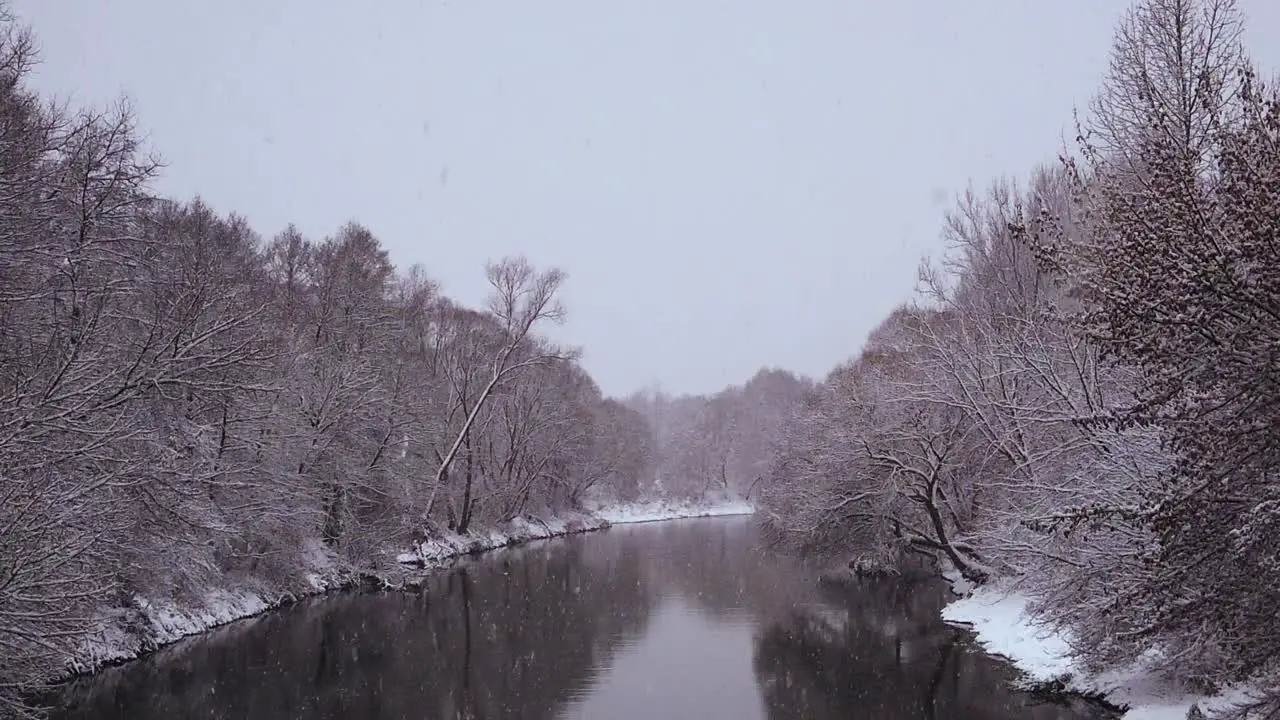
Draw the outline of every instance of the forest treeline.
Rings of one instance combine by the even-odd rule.
[[[551,343],[541,331],[561,317],[562,272],[506,257],[484,268],[493,293],[486,308],[466,308],[445,296],[423,268],[397,268],[370,229],[352,222],[324,238],[307,238],[291,227],[269,237],[197,200],[162,198],[152,188],[157,171],[127,107],[77,111],[29,89],[34,37],[10,20],[0,34],[0,697],[16,712],[15,696],[60,673],[102,626],[126,621],[140,596],[181,601],[215,588],[250,587],[276,593],[305,590],[317,563],[374,573],[416,536],[488,528],[522,515],[552,515],[604,499],[750,497],[771,540],[791,548],[850,559],[862,568],[890,568],[913,554],[935,558],[978,583],[1017,577],[1044,619],[1070,631],[1089,670],[1115,669],[1141,661],[1204,691],[1239,683],[1280,689],[1280,484],[1280,101],[1255,72],[1240,40],[1244,22],[1232,0],[1141,0],[1121,21],[1105,81],[1060,161],[963,197],[943,228],[948,252],[922,266],[919,298],[886,317],[859,353],[816,383],[774,369],[712,396],[674,398],[652,390],[620,401],[604,397],[571,350]],[[1280,714],[1280,690],[1263,694],[1240,717]]]
[[[919,299],[896,310],[871,334],[860,354],[835,369],[799,406],[762,487],[759,514],[773,540],[811,552],[841,552],[864,568],[889,567],[912,553],[936,557],[977,583],[1016,577],[1044,619],[1069,632],[1088,670],[1122,669],[1140,662],[1203,692],[1243,683],[1263,690],[1237,717],[1276,717],[1280,702],[1280,331],[1280,109],[1275,88],[1261,82],[1242,45],[1243,17],[1230,0],[1142,0],[1125,16],[1116,34],[1109,69],[1071,147],[1024,182],[1002,181],[963,196],[945,224],[946,253],[922,266]]]
[[[727,436],[707,445],[704,455],[677,449],[701,445],[690,433],[722,428],[699,402],[666,409],[663,448],[679,460],[657,484],[656,432],[646,413],[654,404],[605,398],[570,348],[557,347],[541,333],[565,314],[558,297],[566,276],[518,257],[495,260],[484,269],[492,292],[486,308],[467,308],[445,296],[422,267],[397,268],[370,229],[352,221],[325,238],[307,238],[291,226],[267,238],[238,216],[219,213],[199,199],[162,198],[153,187],[158,170],[127,104],[103,110],[69,108],[30,89],[29,75],[36,58],[33,32],[6,15],[0,33],[0,715],[26,712],[20,697],[94,653],[96,638],[137,632],[145,602],[196,603],[211,591],[242,588],[268,598],[313,591],[316,570],[377,575],[416,540],[434,534],[486,530],[522,516],[547,518],[594,503],[725,495],[724,471],[711,472]],[[717,484],[680,471],[697,466]]]

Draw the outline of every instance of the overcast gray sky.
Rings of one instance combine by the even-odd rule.
[[[911,293],[920,256],[937,249],[942,211],[966,185],[1026,171],[1056,155],[1075,106],[1086,103],[1104,69],[1113,25],[1127,4],[1118,0],[654,0],[619,2],[599,0],[377,0],[11,0],[11,8],[36,28],[44,52],[36,84],[80,103],[103,104],[127,93],[152,144],[168,164],[158,189],[177,196],[200,194],[218,210],[239,212],[267,237],[292,222],[317,239],[355,218],[372,228],[401,266],[420,262],[451,296],[473,305],[483,301],[483,261],[514,252],[568,271],[569,322],[554,336],[585,348],[585,365],[608,394],[625,394],[654,381],[674,392],[707,392],[744,380],[765,364],[818,376],[857,351],[870,328]],[[1251,49],[1266,69],[1276,68],[1280,2],[1245,0]]]

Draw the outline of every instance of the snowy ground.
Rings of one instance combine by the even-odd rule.
[[[1243,692],[1230,692],[1211,698],[1184,693],[1137,666],[1128,672],[1092,677],[1083,676],[1070,654],[1069,638],[1038,625],[1026,612],[1028,599],[1017,592],[995,587],[982,587],[971,594],[948,605],[942,612],[945,621],[969,627],[974,631],[980,644],[991,654],[1005,657],[1033,681],[1063,680],[1070,689],[1084,692],[1103,693],[1111,703],[1130,708],[1123,717],[1127,720],[1183,720],[1194,703],[1204,711],[1226,707],[1245,698]]]
[[[129,660],[180,639],[241,619],[251,617],[298,599],[298,594],[286,592],[268,592],[261,588],[240,588],[235,590],[213,589],[198,599],[180,604],[172,600],[135,595],[130,609],[114,608],[105,611],[96,621],[99,631],[82,645],[80,652],[66,663],[67,675],[92,672],[104,666]],[[318,539],[306,546],[300,562],[308,571],[305,576],[309,587],[300,594],[305,596],[350,586],[354,578],[336,567],[332,555]]]
[[[127,611],[116,609],[99,618],[101,629],[67,664],[67,674],[90,672],[105,665],[131,659],[153,649],[230,622],[255,615],[297,599],[296,595],[243,588],[236,590],[214,589],[195,602],[179,605],[171,601],[140,596],[133,597],[132,620]],[[523,516],[502,527],[433,539],[395,557],[401,564],[432,569],[463,555],[530,541],[601,529],[614,524],[753,513],[753,507],[744,503],[703,504],[658,502],[599,507],[585,513],[547,519]],[[301,594],[312,595],[352,585],[353,578],[336,567],[329,553],[318,542],[308,548],[301,561],[306,568],[309,590]]]
[[[704,505],[674,502],[662,502],[612,506],[593,510],[594,515],[613,524],[638,523],[685,518],[739,515],[751,514],[755,511],[752,505],[743,501],[731,501],[713,505]]]
[[[600,529],[612,524],[638,523],[688,518],[750,514],[755,511],[751,505],[740,502],[721,503],[713,505],[670,501],[615,505],[593,508],[585,513],[544,520],[530,516],[518,518],[502,527],[479,533],[471,533],[461,536],[455,534],[429,540],[409,552],[400,554],[396,559],[401,563],[433,567],[463,554],[482,551],[529,541]]]

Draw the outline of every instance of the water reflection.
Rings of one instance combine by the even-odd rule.
[[[502,551],[433,577],[422,594],[345,595],[309,602],[169,648],[147,659],[79,682],[67,690],[58,718],[225,718],[274,720],[288,718],[620,718],[946,718],[1063,720],[1084,717],[1061,707],[1030,706],[1024,697],[1005,690],[1006,669],[961,647],[960,636],[937,621],[944,594],[935,584],[868,583],[855,589],[824,586],[804,563],[757,549],[749,519],[725,519],[635,526]]]
[[[1065,708],[1051,705],[1032,705],[1027,697],[1006,690],[1012,673],[1003,664],[968,651],[961,633],[949,631],[936,622],[946,594],[935,584],[909,584],[885,581],[863,581],[855,594],[843,589],[830,589],[826,596],[830,603],[827,613],[795,612],[768,625],[757,646],[755,668],[771,718],[906,718],[992,720],[1012,718],[1060,719],[1084,717]]]

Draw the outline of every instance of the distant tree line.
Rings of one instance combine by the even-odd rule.
[[[947,220],[945,256],[922,266],[920,299],[893,312],[869,338],[860,354],[837,368],[806,399],[780,445],[762,496],[761,518],[774,541],[811,551],[853,554],[864,568],[889,568],[910,553],[938,558],[975,582],[1015,577],[1036,596],[1042,618],[1070,631],[1089,670],[1106,670],[1143,662],[1193,688],[1211,691],[1237,682],[1280,689],[1280,392],[1280,106],[1275,88],[1260,81],[1241,43],[1242,17],[1231,0],[1141,0],[1118,28],[1109,70],[1072,151],[1022,184],[1001,180],[984,193],[967,193]],[[1274,690],[1236,711],[1236,717],[1273,717],[1280,712],[1280,690]]]
[[[673,396],[656,387],[637,392],[624,401],[625,405],[644,416],[652,432],[652,479],[655,491],[682,497],[750,500],[758,491],[772,463],[774,449],[780,441],[795,407],[813,387],[813,382],[777,368],[762,370],[741,386],[732,386],[714,394]]]

